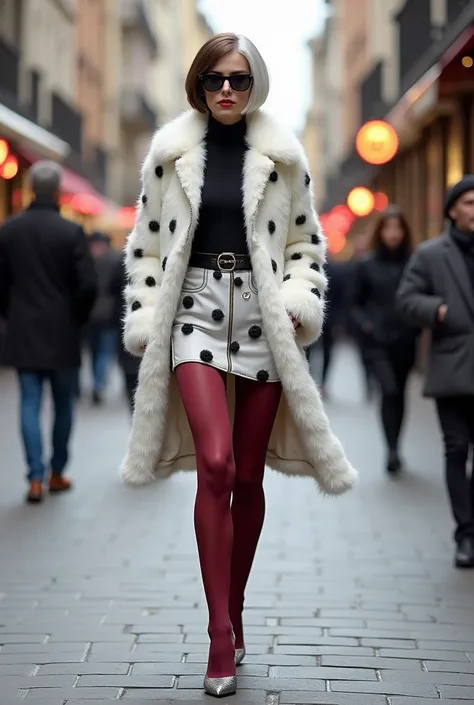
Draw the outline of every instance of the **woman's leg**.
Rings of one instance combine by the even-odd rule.
[[[277,383],[262,383],[236,376],[236,403],[234,423],[233,441],[236,475],[232,506],[234,537],[232,560],[230,602],[230,614],[236,639],[236,648],[242,648],[244,644],[243,636],[242,617],[245,590],[263,524],[265,511],[265,501],[263,483],[266,453],[281,395],[281,385]]]
[[[229,611],[230,572],[233,534],[230,500],[235,478],[235,469],[232,446],[232,434],[227,405],[225,376],[214,368],[197,363],[185,363],[177,367],[176,375],[180,393],[194,439],[197,462],[197,490],[194,519],[202,576],[209,612],[209,634],[211,638],[207,675],[211,678],[233,675],[235,671],[231,621]]]

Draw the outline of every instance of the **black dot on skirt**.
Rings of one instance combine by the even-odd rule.
[[[256,325],[252,325],[249,329],[248,333],[251,338],[254,339],[258,339],[262,334],[262,330],[260,326]]]
[[[219,322],[223,320],[224,316],[224,312],[220,309],[216,309],[212,311],[212,317],[214,321]]]
[[[220,280],[222,277],[222,272],[218,270],[217,270],[213,272],[213,276],[216,280]]]
[[[267,370],[260,370],[257,374],[257,380],[261,382],[266,382],[269,378],[269,374]]]
[[[238,341],[233,341],[230,346],[230,349],[231,353],[235,354],[236,353],[240,350],[240,343],[239,345]]]
[[[212,362],[213,357],[213,353],[208,350],[202,350],[200,354],[200,358],[203,362],[208,363]]]
[[[194,301],[193,297],[188,295],[183,298],[183,305],[185,309],[189,309],[193,307],[194,303]]]
[[[234,285],[238,287],[242,286],[243,282],[242,278],[240,277],[236,277],[234,280]]]
[[[188,335],[194,332],[194,327],[193,325],[189,323],[186,323],[182,325],[181,330],[184,335]]]

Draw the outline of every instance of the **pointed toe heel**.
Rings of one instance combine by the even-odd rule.
[[[235,649],[235,662],[236,666],[239,666],[242,662],[246,654],[246,651],[244,646],[243,648],[239,648]]]
[[[206,676],[204,679],[204,689],[206,693],[215,697],[223,697],[235,694],[237,689],[237,678],[234,674],[233,676],[212,678]]]

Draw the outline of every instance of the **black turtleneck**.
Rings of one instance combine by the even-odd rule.
[[[194,236],[192,250],[195,252],[219,254],[223,252],[232,252],[236,254],[248,254],[243,208],[242,191],[242,172],[245,153],[247,148],[245,140],[246,128],[245,118],[230,126],[220,123],[210,116],[206,138],[207,155],[198,225]]]

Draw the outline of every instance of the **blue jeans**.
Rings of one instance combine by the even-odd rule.
[[[49,466],[53,472],[61,474],[68,462],[68,446],[73,420],[75,369],[56,371],[19,371],[18,375],[19,379],[21,395],[21,430],[26,458],[29,470],[28,475],[29,481],[38,480],[42,481],[45,473],[45,465],[43,455],[43,448],[40,419],[44,382],[48,381],[50,385],[54,407],[54,421],[52,435],[52,456]]]
[[[94,391],[98,393],[102,392],[106,386],[109,366],[116,352],[117,344],[117,331],[114,329],[106,329],[98,327],[91,327],[88,331],[87,336],[91,357],[92,364],[93,384]]]

